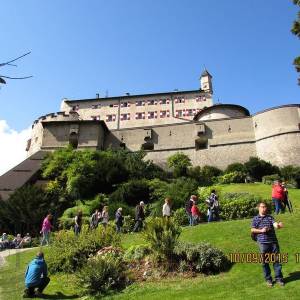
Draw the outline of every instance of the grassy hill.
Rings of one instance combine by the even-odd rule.
[[[296,263],[295,254],[300,252],[299,218],[300,214],[300,190],[290,190],[290,197],[293,201],[294,209],[294,214],[286,213],[275,218],[284,222],[285,228],[277,232],[282,253],[288,253],[288,263],[283,265],[283,272],[286,283],[286,287],[280,287],[276,285],[271,289],[266,287],[263,277],[261,265],[253,263],[235,263],[229,272],[213,276],[198,276],[194,278],[184,279],[179,277],[134,284],[130,286],[121,293],[105,297],[104,299],[209,299],[228,299],[232,300],[243,299],[300,299],[300,262]],[[226,254],[239,252],[246,253],[258,251],[256,243],[250,239],[250,219],[241,220],[198,225],[198,226],[184,228],[180,238],[183,240],[192,242],[207,241],[223,250]],[[8,258],[8,264],[0,270],[0,281],[1,299],[20,299],[24,287],[23,280],[25,266],[32,258],[35,251],[29,251]],[[73,276],[61,275],[51,276],[50,286],[45,290],[48,299],[80,299],[75,295],[78,293]],[[260,184],[235,184],[223,186],[224,191],[229,192],[244,191],[260,195],[264,198],[270,197],[271,186]],[[127,234],[122,238],[123,246],[126,248],[132,245],[136,245],[143,242],[139,234]],[[45,250],[46,256],[50,248]]]

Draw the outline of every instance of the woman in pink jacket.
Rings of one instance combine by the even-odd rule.
[[[42,234],[42,238],[41,245],[43,246],[45,243],[48,247],[49,243],[50,234],[52,227],[53,229],[52,223],[51,225],[52,215],[50,214],[48,214],[43,221],[42,228],[40,233]]]

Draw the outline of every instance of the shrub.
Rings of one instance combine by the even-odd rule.
[[[145,245],[141,244],[143,245],[138,245],[129,247],[125,253],[124,255],[124,259],[128,261],[136,260],[140,260],[144,258],[151,253],[151,250],[149,246],[147,245]]]
[[[229,165],[228,165],[225,171],[223,172],[226,173],[239,172],[246,173],[246,171],[247,171],[245,166],[243,165],[245,164],[239,163],[233,163]]]
[[[119,290],[125,287],[128,282],[125,271],[125,264],[121,257],[113,254],[107,254],[102,256],[97,256],[89,259],[86,264],[77,274],[77,280],[79,286],[83,286],[87,294],[97,295],[106,294],[113,290]]]
[[[218,183],[221,184],[239,183],[243,183],[245,181],[246,175],[246,174],[239,171],[232,171],[234,172],[227,173],[221,176],[218,176],[217,179]]]
[[[184,226],[189,224],[188,218],[187,215],[185,208],[179,208],[174,212],[173,219],[174,223],[179,226]]]
[[[126,216],[124,216],[122,231],[122,232],[127,233],[132,232],[132,231],[134,227],[135,221],[132,217],[133,216],[128,215]]]
[[[180,261],[186,262],[185,266],[189,265],[193,271],[202,273],[207,274],[215,274],[229,269],[230,265],[229,261],[223,252],[207,243],[194,244],[190,243],[181,242],[177,242],[174,248],[174,253]]]
[[[83,226],[81,234],[75,236],[74,232],[64,230],[60,231],[55,235],[48,258],[48,263],[49,271],[53,273],[62,271],[63,272],[73,272],[84,265],[86,262],[88,257],[96,252],[103,247],[112,245],[117,246],[120,244],[120,237],[116,234],[114,229],[109,227],[105,229],[103,227],[99,227],[95,230],[91,231],[88,230],[87,226]]]
[[[280,178],[281,177],[277,174],[273,174],[271,175],[267,175],[262,177],[262,182],[265,184],[272,185],[275,180],[279,180]]]
[[[207,165],[202,168],[203,185],[206,186],[210,185],[214,183],[214,178],[221,175],[223,171],[218,168],[213,166],[207,166]]]
[[[267,162],[256,157],[250,157],[249,161],[248,161],[244,164],[246,168],[247,171],[252,178],[258,181],[261,181],[262,177],[266,175],[277,174],[275,173],[279,174],[280,171],[278,167],[273,165],[269,162]]]
[[[113,192],[110,196],[110,203],[118,202],[122,202],[132,206],[138,204],[140,201],[149,202],[149,188],[147,180],[132,180],[120,185],[115,192]]]
[[[293,184],[298,188],[300,188],[300,167],[295,167],[291,165],[287,165],[289,166],[282,167],[280,171],[283,178],[288,182]]]
[[[171,219],[161,218],[154,218],[150,220],[150,221],[146,223],[146,228],[144,232],[143,231],[143,236],[145,240],[149,245],[151,250],[156,254],[158,258],[167,259],[167,260],[171,258],[173,253],[174,248],[181,231],[180,227],[175,224]]]
[[[225,193],[220,201],[220,216],[222,219],[229,220],[235,219],[248,218],[252,217],[257,214],[257,204],[262,200],[261,197],[248,193]],[[271,208],[271,200],[264,200],[267,204],[269,211]]]
[[[173,169],[173,171],[174,177],[178,177],[187,175],[187,168],[191,166],[192,165],[191,162],[190,158],[185,154],[181,152],[178,152],[168,157],[167,162],[169,168]]]

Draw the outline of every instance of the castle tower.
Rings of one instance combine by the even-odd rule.
[[[205,91],[206,92],[210,92],[208,93],[213,94],[212,83],[212,77],[209,72],[205,69],[201,75],[200,80],[200,84],[201,90]]]

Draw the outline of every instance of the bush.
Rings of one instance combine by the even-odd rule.
[[[281,177],[277,174],[273,174],[271,175],[267,175],[262,177],[262,183],[270,185],[274,183],[275,180],[279,180],[280,178]]]
[[[140,260],[144,258],[151,253],[151,250],[149,246],[147,245],[145,245],[141,244],[143,245],[138,245],[129,247],[125,253],[124,255],[124,259],[128,261],[136,260]]]
[[[181,231],[180,227],[175,224],[171,219],[161,218],[154,218],[147,222],[146,223],[146,228],[144,232],[143,231],[143,236],[145,240],[149,245],[151,250],[155,253],[158,259],[164,259],[168,260],[172,257],[173,251]]]
[[[191,162],[190,158],[185,154],[181,152],[177,152],[169,157],[168,156],[167,163],[169,168],[173,169],[174,178],[175,177],[187,176],[187,169],[192,165]]]
[[[178,226],[185,226],[189,224],[188,218],[187,215],[185,208],[179,208],[174,212],[173,219],[174,223]]]
[[[135,221],[132,217],[133,216],[128,215],[126,216],[124,216],[122,231],[122,232],[127,233],[132,232],[132,231],[134,227]]]
[[[110,203],[118,202],[122,202],[127,204],[133,206],[139,203],[140,201],[149,202],[149,188],[147,180],[131,180],[121,185],[120,185],[115,192],[113,192],[110,196]]]
[[[81,234],[75,236],[74,232],[65,230],[59,231],[55,236],[48,257],[48,265],[50,273],[61,272],[73,272],[85,264],[89,256],[94,254],[103,247],[112,245],[117,246],[120,244],[120,237],[116,234],[114,229],[109,227],[105,229],[103,227],[99,227],[95,230],[89,231],[87,226],[83,226]]]
[[[217,179],[218,183],[221,184],[239,183],[243,183],[245,182],[246,174],[239,171],[232,171],[234,172],[227,173],[221,176],[218,176]]]
[[[125,287],[128,282],[125,271],[125,264],[121,257],[113,254],[105,254],[107,255],[93,257],[88,260],[86,265],[77,273],[77,280],[79,286],[83,286],[87,294],[97,295],[106,294],[113,290],[119,290]]]
[[[248,193],[225,193],[220,201],[220,216],[222,219],[229,220],[235,219],[248,218],[252,217],[257,214],[257,204],[262,201],[261,197]],[[271,211],[272,204],[270,199],[264,201],[267,203],[269,211]]]
[[[177,242],[177,243],[174,249],[174,253],[180,261],[186,262],[186,264],[180,263],[181,266],[184,265],[184,267],[190,266],[191,269],[196,272],[200,272],[206,274],[215,274],[224,271],[228,270],[231,264],[223,252],[207,243],[194,244],[190,243],[181,242]]]
[[[300,167],[295,167],[291,165],[287,165],[289,166],[282,167],[280,171],[283,178],[288,182],[294,185],[298,188],[300,188]]]
[[[239,163],[233,163],[229,165],[228,165],[225,171],[224,170],[225,175],[227,173],[237,172],[246,173],[246,171],[247,171],[245,166],[243,165],[245,164]]]
[[[205,186],[206,186],[210,185],[214,183],[216,177],[221,175],[222,173],[223,172],[219,169],[213,166],[207,166],[207,165],[202,168],[199,166],[193,167],[188,169],[188,176],[192,178],[197,181],[198,185]]]
[[[280,171],[278,167],[273,165],[269,162],[267,162],[256,157],[250,157],[249,161],[248,161],[244,164],[248,173],[254,180],[261,181],[263,176],[268,175],[275,174],[279,174]]]

